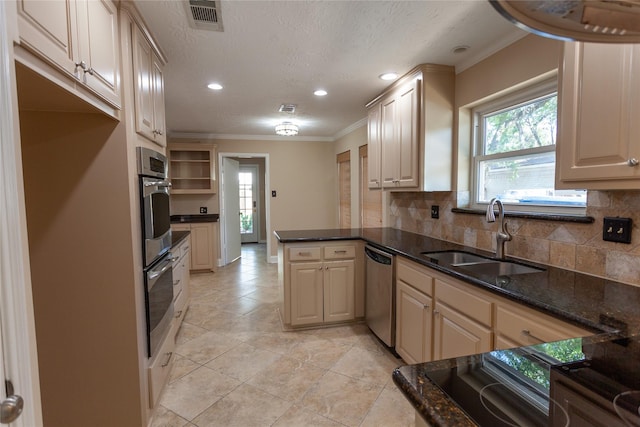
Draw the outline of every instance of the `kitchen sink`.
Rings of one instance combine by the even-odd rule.
[[[456,266],[460,268],[476,274],[490,276],[506,276],[541,272],[545,270],[543,269],[524,265],[508,261],[503,261],[487,260],[488,262],[469,263]]]
[[[457,266],[461,264],[485,262],[491,262],[492,260],[486,257],[462,251],[443,251],[441,252],[422,252],[421,254],[429,258],[439,261],[439,263]]]
[[[529,266],[509,261],[499,260],[463,251],[443,251],[439,252],[423,252],[420,254],[437,261],[441,265],[446,265],[462,269],[472,274],[487,276],[504,276],[524,274],[542,272],[544,269]]]

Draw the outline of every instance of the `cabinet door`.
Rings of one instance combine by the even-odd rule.
[[[397,186],[404,187],[418,187],[419,139],[419,119],[420,115],[419,106],[419,84],[420,80],[416,80],[410,84],[402,88],[398,95],[396,124],[397,128],[397,160],[398,164],[397,169]]]
[[[398,280],[396,283],[396,305],[397,309],[396,314],[396,351],[403,359],[406,363],[411,364],[426,362],[431,361],[432,323],[432,299],[428,296],[418,291],[407,284]]]
[[[610,45],[591,43],[565,43],[564,59],[560,81],[559,114],[557,150],[557,188],[596,188],[607,189],[630,188],[634,179],[640,179],[640,165],[634,165],[633,159],[640,161],[640,121],[636,120],[640,112],[640,45]]]
[[[78,60],[86,63],[86,70],[79,76],[82,81],[114,106],[120,107],[119,70],[119,41],[117,8],[111,0],[77,0],[78,35],[79,53]]]
[[[383,187],[395,187],[398,180],[398,173],[397,168],[398,164],[397,135],[396,121],[397,111],[397,101],[394,97],[390,97],[382,101],[381,106],[380,132],[381,154],[381,178]]]
[[[71,0],[55,1],[22,0],[18,2],[19,30],[21,43],[30,49],[35,51],[47,61],[56,65],[69,74],[75,74],[75,59],[78,53],[75,44],[77,32],[76,2]]]
[[[151,75],[153,87],[152,97],[153,107],[153,126],[155,142],[162,146],[166,146],[165,104],[164,93],[164,77],[162,64],[154,53],[152,56],[152,73]]]
[[[323,322],[323,265],[320,261],[313,263],[290,263],[291,309],[291,325],[297,325],[314,324]]]
[[[434,360],[450,358],[486,352],[491,351],[493,338],[491,329],[465,316],[459,312],[447,306],[436,301],[434,315]]]
[[[368,188],[373,189],[381,188],[381,137],[380,132],[381,122],[381,108],[380,104],[377,104],[368,110],[368,133],[367,164],[368,168],[367,172],[368,178]]]
[[[152,56],[152,49],[149,43],[138,27],[133,25],[133,62],[135,82],[134,98],[136,122],[136,132],[144,136],[153,141],[155,136],[154,131],[154,112],[153,97],[152,74],[153,73],[151,60]]]
[[[190,228],[191,232],[191,245],[192,249],[191,254],[191,270],[201,270],[205,269],[210,270],[213,268],[213,225],[209,223],[199,224],[193,223]]]
[[[355,260],[346,260],[342,261],[325,262],[324,267],[323,290],[324,302],[324,322],[329,322],[351,320],[355,318]]]

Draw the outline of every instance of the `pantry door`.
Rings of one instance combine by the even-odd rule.
[[[35,330],[29,266],[28,246],[19,136],[16,83],[11,30],[13,26],[8,25],[7,7],[15,7],[12,3],[2,1],[0,5],[0,379],[11,382],[13,393],[6,387],[0,387],[0,404],[5,407],[12,402],[18,402],[18,396],[24,401],[24,408],[20,416],[7,425],[17,427],[34,427],[43,426],[39,385]],[[7,390],[14,395],[8,401]]]

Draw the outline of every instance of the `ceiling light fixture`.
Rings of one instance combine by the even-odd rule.
[[[218,83],[211,83],[207,85],[208,88],[214,90],[220,90],[224,87]]]
[[[314,91],[314,95],[321,97],[327,95],[327,91],[322,89],[317,89],[319,90]]]
[[[276,134],[283,136],[294,136],[298,134],[298,126],[290,122],[283,122],[275,126],[275,130]]]
[[[380,75],[379,76],[380,79],[385,80],[393,80],[397,78],[398,76],[398,74],[393,72],[387,72],[389,73],[384,73]]]
[[[456,54],[460,54],[465,52],[469,50],[470,48],[470,46],[464,45],[459,45],[461,46],[457,46],[452,49],[452,53]]]

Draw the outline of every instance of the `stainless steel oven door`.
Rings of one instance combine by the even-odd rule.
[[[173,317],[173,280],[172,269],[173,261],[170,253],[168,253],[156,264],[145,271],[145,292],[147,324],[148,346],[148,356],[152,357],[158,349],[167,333],[171,329],[171,325]]]
[[[140,177],[142,202],[142,212],[144,247],[144,265],[148,266],[170,249],[171,245],[170,211],[169,192],[170,183],[165,180],[147,177]]]

